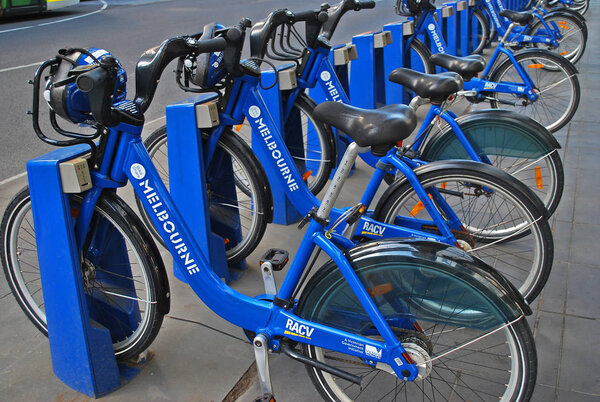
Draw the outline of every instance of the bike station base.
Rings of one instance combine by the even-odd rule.
[[[239,215],[233,217],[230,210],[227,216],[228,222],[220,221],[213,216],[208,222],[205,217],[209,216],[209,202],[207,196],[207,170],[204,157],[207,146],[201,135],[203,129],[197,128],[196,106],[215,99],[217,94],[205,94],[183,100],[166,108],[169,157],[169,186],[172,199],[185,220],[187,226],[193,229],[196,241],[201,248],[207,250],[211,266],[215,273],[227,283],[237,279],[239,271],[247,267],[243,261],[235,267],[238,271],[229,271],[225,255],[225,241],[238,242],[241,238]],[[236,191],[233,176],[233,169],[220,168],[218,172],[209,170],[216,177],[209,177],[210,183],[220,183],[219,189],[212,188],[215,209],[219,208],[218,196],[226,196],[228,201],[236,200]],[[186,282],[179,270],[174,269],[175,277]],[[232,183],[231,188],[225,188],[224,183]],[[230,221],[235,221],[235,226],[230,225]],[[216,148],[215,153],[220,151]]]
[[[139,371],[121,368],[117,365],[109,329],[98,324],[94,319],[97,309],[112,308],[107,304],[97,307],[102,302],[97,294],[87,294],[84,288],[80,258],[75,239],[74,226],[74,210],[68,194],[63,193],[59,163],[83,156],[90,151],[88,145],[82,145],[59,149],[29,161],[27,167],[41,278],[53,371],[62,382],[73,389],[91,397],[100,397],[122,386],[121,372],[130,381]],[[116,241],[110,248],[127,252],[123,241]],[[138,315],[137,303],[133,302],[130,319]]]

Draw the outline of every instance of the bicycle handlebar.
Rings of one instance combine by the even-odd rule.
[[[375,7],[375,1],[371,0],[364,1],[356,0],[342,0],[339,4],[329,10],[328,16],[329,16],[328,20],[323,25],[322,36],[328,40],[330,40],[341,18],[346,12],[351,10],[358,11],[365,9],[371,9]]]
[[[317,22],[324,23],[329,18],[326,10],[330,7],[326,4],[321,6],[321,9],[313,10],[308,10],[300,12],[293,13],[293,22]],[[322,8],[327,7],[324,9]]]
[[[142,114],[147,110],[153,98],[161,75],[165,67],[173,60],[179,57],[192,53],[202,53],[220,51],[225,50],[227,42],[224,38],[220,37],[212,39],[199,41],[190,36],[182,36],[169,39],[164,42],[159,46],[148,50],[142,54],[136,66],[136,93],[134,101],[138,106]]]

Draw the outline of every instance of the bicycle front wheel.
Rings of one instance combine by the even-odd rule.
[[[587,37],[587,28],[584,23],[578,19],[563,12],[554,12],[543,17],[544,22],[548,25],[552,32],[548,32],[541,21],[537,20],[531,27],[530,34],[536,36],[552,37],[552,33],[558,37],[559,46],[555,48],[553,47],[547,49],[562,56],[574,64],[580,60],[584,53],[586,47]],[[548,48],[545,44],[535,43],[536,47]]]
[[[441,276],[435,267],[422,261],[414,265],[408,258],[396,259],[387,255],[372,258],[372,263],[356,262],[356,273],[365,287],[370,290],[373,301],[413,360],[422,367],[422,378],[410,382],[398,377],[388,365],[371,365],[363,359],[343,353],[304,344],[304,353],[309,357],[362,378],[360,386],[310,366],[306,366],[310,378],[322,397],[328,401],[412,401],[416,400],[439,401],[450,400],[527,401],[534,389],[537,361],[533,337],[524,317],[494,332],[475,325],[463,325],[443,319],[442,315],[457,317],[463,314],[470,315],[476,297],[463,287],[461,281]],[[299,303],[298,314],[306,319],[381,341],[381,337],[336,266],[329,264],[319,270],[306,286]],[[365,346],[354,344],[357,349]]]
[[[473,168],[465,166],[441,168],[414,172],[427,192],[440,197],[461,221],[462,228],[453,232],[460,245],[470,253],[493,267],[513,283],[530,304],[541,292],[551,271],[553,256],[553,244],[551,230],[546,218],[543,205],[530,190],[511,176],[488,165],[473,163],[478,166]],[[411,185],[407,180],[399,180],[389,187],[379,202],[374,213],[374,218],[385,223],[397,223],[397,217],[411,217],[424,221],[422,229],[434,233],[440,232]],[[446,206],[434,201],[441,214]]]
[[[165,313],[169,310],[168,299],[159,295],[170,291],[168,285],[157,272],[165,270],[158,252],[142,223],[126,204],[112,194],[104,194],[96,205],[87,241],[81,257],[82,275],[90,313],[94,320],[110,330],[116,357],[120,360],[135,358],[149,346],[158,333]],[[4,215],[1,228],[3,250],[2,261],[7,280],[14,296],[29,319],[44,335],[48,334],[40,273],[29,189],[25,188],[14,197]],[[71,198],[71,208],[75,219],[82,200],[80,196],[74,194]]]
[[[490,25],[487,19],[481,10],[475,9],[473,12],[472,29],[477,40],[477,44],[471,53],[474,54],[481,54],[489,42],[490,30]]]
[[[534,84],[534,90],[539,97],[531,102],[524,94],[491,92],[491,107],[511,110],[529,116],[540,123],[550,131],[555,132],[566,125],[576,113],[580,99],[580,86],[576,71],[572,64],[562,57],[545,50],[533,50],[530,49],[514,53],[516,61],[520,68],[528,74]],[[491,72],[490,80],[494,82],[523,83],[517,69],[510,59],[507,59]]]
[[[220,138],[207,172],[207,190],[211,227],[217,228],[216,232],[221,233],[218,228],[222,228],[224,237],[229,233],[237,238],[229,239],[225,245],[228,264],[235,264],[247,257],[258,245],[272,216],[272,201],[270,189],[264,171],[249,147],[230,130],[226,129]],[[167,132],[165,125],[151,134],[144,142],[150,156],[167,188],[169,187],[169,174]],[[163,241],[136,194],[136,203],[143,219],[153,236],[164,246]],[[207,138],[208,134],[202,133]]]

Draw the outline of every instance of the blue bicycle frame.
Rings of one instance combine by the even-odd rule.
[[[504,43],[499,43],[482,73],[482,77],[475,77],[468,81],[464,82],[464,91],[475,91],[477,97],[483,97],[482,92],[493,92],[508,93],[522,95],[526,95],[530,101],[536,100],[538,97],[534,90],[535,84],[527,73],[516,60],[512,51],[505,48]],[[408,38],[407,43],[418,35],[426,32],[435,42],[437,50],[441,53],[447,53],[447,47],[443,38],[441,30],[439,26],[433,17],[434,13],[426,10],[416,23],[415,32],[412,36]],[[486,79],[489,75],[496,62],[501,54],[503,54],[510,59],[523,82],[521,83],[499,82],[493,82]]]
[[[141,139],[142,128],[122,123],[111,129],[100,171],[92,171],[94,188],[85,194],[75,231],[79,248],[84,243],[96,202],[104,189],[111,189],[124,186],[129,180],[173,256],[180,271],[197,294],[209,308],[235,325],[268,335],[272,350],[280,350],[280,344],[276,337],[282,337],[360,357],[370,364],[385,363],[393,367],[397,375],[412,380],[418,375],[418,369],[406,360],[405,351],[365,289],[348,261],[338,246],[345,248],[354,244],[340,236],[326,237],[324,233],[325,228],[315,220],[311,221],[277,297],[283,299],[290,299],[312,252],[317,246],[327,253],[337,265],[382,337],[382,342],[305,320],[271,302],[251,298],[235,291],[223,283],[211,269],[207,256],[198,245],[192,233],[179,213],[146,150]],[[302,185],[292,191],[298,191],[317,200]],[[359,350],[351,344],[370,346]],[[366,349],[378,351],[376,355],[365,353]],[[256,91],[245,91],[247,95],[259,95]],[[258,98],[250,96],[247,105]]]

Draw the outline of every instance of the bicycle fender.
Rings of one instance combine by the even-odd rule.
[[[499,109],[487,109],[459,116],[456,121],[474,149],[479,154],[493,155],[497,144],[501,144],[505,156],[538,158],[562,147],[552,134],[543,126],[529,117],[515,112]],[[444,129],[429,136],[421,151],[421,159],[428,161],[451,159],[470,159],[469,155],[452,128],[448,124]]]
[[[145,253],[154,261],[153,268],[159,279],[156,283],[157,287],[157,294],[160,299],[158,305],[161,313],[168,314],[170,310],[170,288],[167,273],[159,251],[152,237],[138,216],[129,206],[126,202],[113,192],[104,191],[102,197],[107,199],[107,205],[109,205],[117,210],[120,209],[120,214],[126,217],[126,221],[131,231],[139,233],[144,242]]]
[[[429,240],[395,239],[385,239],[364,243],[347,251],[346,255],[360,279],[388,321],[398,325],[394,320],[410,318],[463,326],[468,328],[491,329],[531,314],[530,307],[513,285],[493,268],[477,258],[455,247]],[[331,260],[312,277],[299,301],[298,314],[302,317],[324,301],[327,287],[338,286],[344,278]],[[352,309],[351,304],[346,306],[342,300],[327,300],[343,318],[338,321],[330,314],[321,315],[333,326],[347,326],[363,325],[364,313]],[[305,317],[318,321],[319,317]]]
[[[546,57],[560,59],[564,63],[564,67],[567,69],[569,74],[574,75],[578,74],[579,72],[575,66],[568,60],[560,55],[548,52]],[[544,49],[532,48],[526,48],[514,52],[513,56],[517,57],[518,55],[525,54],[537,53]],[[492,70],[488,75],[490,77],[494,77],[496,73],[500,68],[506,64],[512,64],[512,62],[508,57],[505,60],[495,66]]]
[[[415,174],[419,177],[430,172],[438,170],[458,170],[462,169],[471,170],[477,170],[483,172],[498,181],[510,184],[514,193],[518,192],[529,200],[544,219],[548,219],[550,215],[548,211],[539,198],[532,190],[517,179],[511,175],[498,168],[479,162],[475,162],[471,160],[453,160],[447,160],[433,161],[414,169]],[[386,190],[380,198],[376,207],[375,211],[379,211],[385,203],[393,194],[397,188],[404,184],[408,180],[404,175],[393,182]],[[375,215],[373,219],[378,219]]]

